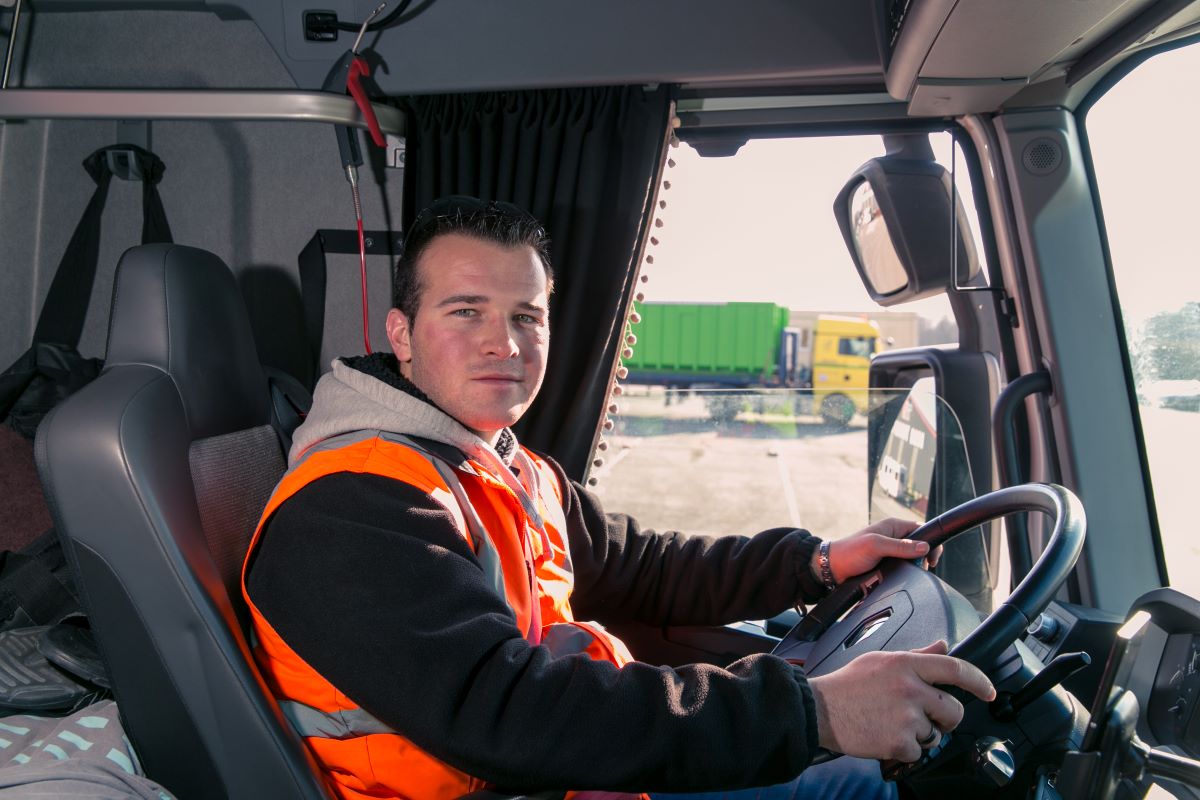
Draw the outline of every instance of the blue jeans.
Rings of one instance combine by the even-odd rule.
[[[788,783],[759,788],[724,792],[710,792],[686,794],[652,794],[653,800],[815,800],[819,798],[823,800],[894,800],[898,796],[895,784],[882,779],[878,761],[843,757],[833,761],[806,769],[798,778]]]

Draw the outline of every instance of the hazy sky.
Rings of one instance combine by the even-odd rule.
[[[665,171],[671,188],[660,195],[668,206],[659,214],[665,225],[655,233],[661,244],[648,250],[656,260],[642,269],[650,278],[644,290],[650,301],[769,301],[795,309],[822,311],[883,311],[869,299],[851,260],[832,211],[833,201],[851,173],[865,161],[884,152],[881,137],[875,135],[751,141],[731,158],[703,158],[685,143],[670,151],[675,165]],[[903,306],[900,310],[917,311],[934,319],[951,314],[944,297]],[[949,166],[950,136],[943,134],[933,136],[940,160]],[[720,270],[703,265],[723,264]]]
[[[1121,81],[1091,111],[1087,123],[1119,297],[1128,324],[1138,324],[1150,315],[1200,300],[1200,248],[1196,247],[1197,191],[1200,187],[1200,90],[1200,43],[1154,57]]]
[[[660,195],[668,205],[659,215],[665,225],[654,233],[661,243],[649,249],[656,261],[642,270],[650,279],[643,289],[649,301],[770,301],[796,309],[838,311],[881,311],[868,299],[847,252],[832,211],[833,200],[849,175],[866,160],[884,153],[878,135],[753,141],[729,158],[702,158],[685,143],[669,152],[676,165],[665,172],[671,188]],[[1200,299],[1200,258],[1195,247],[1180,240],[1196,226],[1194,190],[1200,183],[1200,157],[1195,154],[1200,118],[1194,98],[1200,67],[1200,45],[1153,58],[1095,107],[1089,125],[1122,300],[1131,316],[1141,316],[1188,299]],[[1121,268],[1133,263],[1162,267],[1175,277],[1178,290],[1165,294],[1148,281],[1121,281]],[[950,313],[943,297],[895,307],[935,319]],[[1149,175],[1157,186],[1172,169],[1179,175],[1178,190],[1167,195],[1139,190]],[[1150,111],[1168,109],[1171,96],[1190,99],[1185,110],[1156,125]],[[938,160],[949,167],[949,135],[933,136]],[[959,155],[958,183],[962,197],[969,202],[969,183]]]

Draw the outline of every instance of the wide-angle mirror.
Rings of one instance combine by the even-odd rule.
[[[918,379],[908,391],[887,390],[873,393],[868,426],[868,447],[870,520],[874,522],[890,517],[908,519],[920,524],[946,510],[962,504],[975,496],[962,429],[952,409],[936,394],[934,378]]]

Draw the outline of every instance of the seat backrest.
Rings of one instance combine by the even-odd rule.
[[[105,369],[99,377],[59,406],[40,426],[36,444],[38,466],[55,521],[80,581],[81,597],[107,665],[126,730],[148,776],[186,798],[328,798],[309,755],[271,697],[249,651],[238,575],[248,542],[266,500],[284,470],[283,452],[271,424],[270,396],[238,285],[225,263],[208,252],[176,245],[145,245],[126,251],[117,269]]]

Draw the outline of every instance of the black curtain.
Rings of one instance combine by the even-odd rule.
[[[534,214],[548,228],[556,285],[551,302],[551,347],[546,379],[538,399],[515,429],[522,442],[557,459],[572,478],[581,479],[606,400],[606,388],[624,331],[624,320],[643,236],[649,223],[669,127],[670,97],[669,88],[610,87],[418,97],[409,99],[403,218],[405,228],[430,201],[450,193],[513,202]]]

